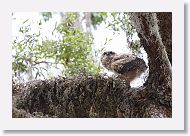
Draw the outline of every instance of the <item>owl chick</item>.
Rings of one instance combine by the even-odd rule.
[[[101,62],[104,67],[109,70],[121,76],[121,78],[127,80],[129,82],[130,82],[141,75],[147,68],[147,67],[143,59],[141,59],[133,55],[125,54],[116,54],[115,52],[111,51],[106,51],[108,52],[104,52],[101,57]]]

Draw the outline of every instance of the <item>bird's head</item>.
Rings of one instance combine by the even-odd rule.
[[[102,58],[105,57],[110,59],[114,57],[116,54],[115,52],[111,51],[107,51],[102,54]]]
[[[104,52],[101,57],[101,59],[102,65],[108,69],[112,68],[111,67],[111,62],[114,57],[116,54],[115,52],[111,51],[106,51],[108,52]]]

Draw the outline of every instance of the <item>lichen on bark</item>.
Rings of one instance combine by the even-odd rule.
[[[35,112],[39,113],[43,113],[42,117],[43,116],[64,118],[69,117],[81,117],[79,118],[88,117],[117,117],[116,111],[118,107],[123,99],[124,91],[129,89],[129,83],[120,79],[115,79],[106,77],[98,76],[95,77],[91,76],[72,76],[74,77],[62,78],[57,78],[49,80],[43,80],[45,81],[40,80],[29,82],[20,90],[23,91],[18,93],[14,104],[17,109],[21,109],[26,111],[31,114],[35,113]],[[94,113],[89,113],[92,112],[92,107]],[[14,85],[13,88],[17,88]]]

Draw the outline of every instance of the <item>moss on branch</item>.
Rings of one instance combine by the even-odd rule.
[[[74,76],[72,77],[62,78],[58,78],[47,80],[38,80],[26,83],[27,84],[18,84],[13,81],[13,118],[48,118],[46,117],[56,118],[114,118],[118,117],[118,109],[123,115],[123,117],[129,118],[152,117],[171,117],[171,111],[160,105],[158,105],[157,99],[154,91],[147,91],[146,88],[141,88],[135,89],[130,87],[129,83],[123,80],[116,78],[97,76]]]
[[[72,76],[74,77],[63,78],[59,78],[48,80],[38,80],[26,83],[25,85],[13,84],[13,88],[14,102],[13,107],[17,109],[21,109],[25,111],[30,114],[37,113],[43,113],[42,116],[55,117],[65,118],[66,117],[117,117],[116,112],[117,108],[123,99],[124,90],[128,90],[130,85],[126,82],[119,79],[114,79],[106,77],[96,76],[98,77],[86,76]],[[13,113],[13,117],[17,117],[17,115]]]

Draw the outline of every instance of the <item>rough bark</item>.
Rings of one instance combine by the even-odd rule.
[[[150,92],[154,92],[155,98],[155,107],[159,107],[159,106],[163,107],[163,111],[164,110],[166,109],[165,113],[171,113],[172,111],[172,71],[171,64],[168,57],[166,50],[166,46],[163,44],[162,39],[159,32],[163,30],[164,29],[159,29],[157,17],[157,13],[130,13],[130,16],[133,23],[139,35],[140,41],[148,55],[149,65],[149,76],[145,84],[146,90]],[[171,117],[171,114],[168,116]],[[160,17],[161,19],[161,14]]]
[[[61,118],[70,117],[70,118],[74,117],[78,117],[82,118],[87,117],[117,117],[117,109],[120,105],[124,98],[124,92],[129,89],[129,84],[121,79],[115,79],[98,76],[97,77],[87,76],[76,76],[74,77],[62,78],[58,78],[50,80],[43,80],[45,81],[40,80],[29,82],[25,84],[19,84],[13,83],[13,117],[23,117],[23,110],[27,112],[26,118],[30,113],[34,118],[36,114],[37,115],[43,117],[57,117]]]
[[[172,64],[172,12],[157,12],[159,13],[155,13],[157,14],[158,24],[160,30],[159,32],[161,36],[162,40],[163,43],[166,48],[167,54],[171,64]]]

